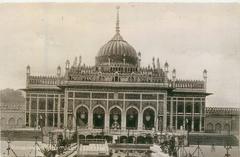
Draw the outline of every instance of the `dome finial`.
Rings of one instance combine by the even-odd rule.
[[[116,24],[116,32],[119,33],[120,32],[119,19],[119,12],[120,6],[118,6],[116,7],[117,11],[117,17],[116,21],[117,19]]]

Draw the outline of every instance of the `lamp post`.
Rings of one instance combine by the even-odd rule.
[[[230,150],[231,149],[232,149],[231,145],[225,144],[227,145],[224,145],[225,150],[226,148],[226,153],[224,157],[230,157],[231,156],[229,152]]]

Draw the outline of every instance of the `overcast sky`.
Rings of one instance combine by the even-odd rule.
[[[142,65],[145,66],[152,63],[152,56],[159,57],[162,66],[166,60],[170,64],[170,69],[176,68],[177,72],[177,78],[182,79],[197,79],[202,80],[202,73],[203,69],[208,69],[208,91],[214,95],[208,97],[208,106],[228,106],[237,107],[240,103],[240,4],[131,4],[120,4],[120,32],[124,39],[130,43],[136,50],[142,52]],[[0,4],[0,61],[1,65],[0,70],[0,89],[7,88],[12,88],[17,89],[26,87],[26,67],[29,63],[32,75],[56,75],[56,68],[59,64],[63,70],[66,59],[70,59],[71,64],[75,56],[82,55],[83,62],[88,65],[94,65],[96,55],[101,46],[111,39],[115,32],[116,14],[116,4],[53,4]]]

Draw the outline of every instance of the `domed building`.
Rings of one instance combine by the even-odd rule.
[[[152,66],[145,67],[141,65],[141,53],[136,51],[120,34],[119,17],[117,12],[116,32],[112,39],[102,46],[95,57],[95,66],[89,66],[82,64],[82,60],[81,56],[75,58],[72,65],[67,59],[65,69],[65,73],[62,73],[61,66],[57,67],[57,76],[33,76],[30,72],[30,66],[27,67],[26,92],[26,104],[27,108],[26,115],[26,124],[30,127],[34,127],[35,124],[45,127],[60,129],[68,129],[73,132],[77,130],[83,137],[98,136],[99,132],[107,136],[117,135],[123,137],[130,133],[132,135],[143,138],[146,134],[163,131],[176,131],[182,129],[189,129],[194,132],[199,132],[204,131],[205,103],[205,99],[208,94],[206,91],[207,71],[203,71],[203,80],[187,80],[177,79],[176,74],[176,70],[172,68],[172,78],[169,77],[169,66],[167,62],[161,67],[159,59],[152,58]]]

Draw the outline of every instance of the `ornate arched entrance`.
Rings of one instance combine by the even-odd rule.
[[[217,133],[221,133],[222,127],[220,123],[217,123],[215,126],[215,132]]]
[[[88,126],[88,111],[86,107],[82,106],[80,107],[76,110],[76,118],[77,122],[76,123],[78,127],[82,127],[83,128]]]
[[[99,106],[100,107],[96,107],[93,111],[93,125],[94,129],[103,129],[104,127],[105,116],[105,112],[103,108]]]
[[[213,124],[212,123],[208,123],[207,126],[207,132],[213,132]]]
[[[121,129],[121,110],[119,108],[115,107],[114,108],[110,110],[110,121],[109,125],[110,123],[110,128],[113,129]]]
[[[10,126],[14,126],[15,124],[15,119],[13,117],[9,119],[8,124]]]
[[[225,133],[229,134],[230,132],[230,125],[229,124],[225,124],[224,127],[224,129]]]
[[[154,110],[150,108],[147,108],[143,113],[143,126],[144,124],[143,128],[147,130],[152,130],[150,129],[154,128],[154,124],[155,114]]]
[[[135,108],[131,107],[133,108],[129,108],[127,111],[126,120],[126,125],[127,129],[137,129],[138,125],[138,112]]]

